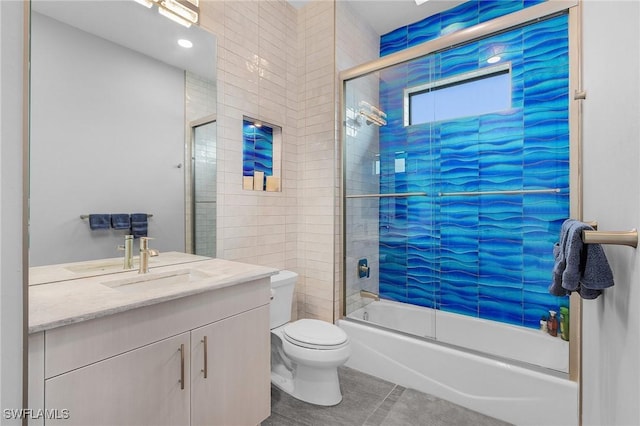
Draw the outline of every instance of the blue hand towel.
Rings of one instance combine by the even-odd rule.
[[[586,289],[594,293],[603,289],[614,286],[613,274],[601,244],[585,244],[586,256],[586,260],[583,273],[580,281],[582,290]]]
[[[560,233],[560,241],[554,245],[553,252],[555,261],[552,276],[552,282],[549,288],[550,293],[557,296],[564,296],[570,294],[566,289],[562,287],[562,275],[566,268],[566,248],[568,231],[574,221],[572,220],[567,220],[563,222]]]
[[[89,214],[89,221],[90,229],[92,230],[109,229],[110,223],[110,214]]]
[[[584,244],[582,240],[582,233],[586,230],[594,230],[591,226],[582,222],[574,220],[566,220],[561,229],[560,243],[554,246],[554,254],[556,261],[553,272],[552,282],[548,289],[550,293],[556,295],[565,295],[576,290],[583,299],[595,299],[602,293],[602,289],[610,287],[614,285],[612,272],[603,249],[600,244]]]
[[[145,213],[133,213],[130,215],[131,223],[131,232],[134,238],[146,237],[148,233],[148,215]]]
[[[111,227],[114,229],[128,229],[131,227],[130,216],[129,214],[112,214],[111,217]]]
[[[569,225],[566,237],[565,254],[566,267],[562,274],[562,287],[570,291],[578,291],[580,284],[580,280],[584,267],[584,261],[583,252],[584,244],[582,240],[582,230],[592,230],[593,228],[588,225],[578,221],[572,220]]]

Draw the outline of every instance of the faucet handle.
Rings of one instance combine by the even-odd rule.
[[[140,237],[140,250],[144,250],[148,249],[148,244],[149,240],[154,239],[151,237]]]

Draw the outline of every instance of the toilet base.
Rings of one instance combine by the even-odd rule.
[[[311,404],[323,406],[331,406],[336,405],[342,401],[342,394],[340,390],[337,368],[320,369],[316,368],[306,368],[297,364],[294,376],[282,375],[272,371],[271,376],[271,383],[278,388],[297,399]]]

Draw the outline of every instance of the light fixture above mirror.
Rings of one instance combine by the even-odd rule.
[[[199,19],[199,0],[133,0],[147,8],[151,8],[156,4],[160,14],[188,28],[193,24],[197,24]]]

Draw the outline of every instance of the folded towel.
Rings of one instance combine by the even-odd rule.
[[[612,272],[603,249],[600,244],[584,244],[582,240],[582,231],[594,229],[589,225],[579,221],[569,219],[562,224],[560,240],[554,247],[555,262],[552,277],[552,282],[549,288],[549,293],[560,296],[567,295],[576,290],[583,299],[595,299],[602,293],[602,289],[610,287],[614,285]]]
[[[111,227],[114,229],[129,229],[131,226],[130,219],[130,215],[128,214],[112,214],[111,217]]]
[[[586,259],[583,252],[585,246],[582,240],[582,230],[594,230],[591,226],[578,221],[572,220],[569,225],[566,236],[565,255],[566,266],[562,274],[562,287],[570,291],[575,291],[579,289],[580,283],[580,279],[584,270]]]
[[[146,237],[148,233],[148,215],[145,213],[133,213],[130,215],[131,223],[131,232],[134,238]]]
[[[560,242],[555,244],[553,248],[553,252],[555,261],[552,276],[552,282],[549,288],[550,293],[557,296],[565,296],[569,294],[569,291],[562,287],[562,276],[566,266],[566,255],[565,257],[568,231],[574,221],[570,220],[566,220],[562,225],[560,233]]]
[[[110,214],[89,214],[89,221],[90,229],[92,230],[109,229],[110,223]]]
[[[601,244],[585,244],[586,256],[586,260],[584,270],[580,281],[582,289],[596,290],[600,290],[614,286],[613,274]]]

